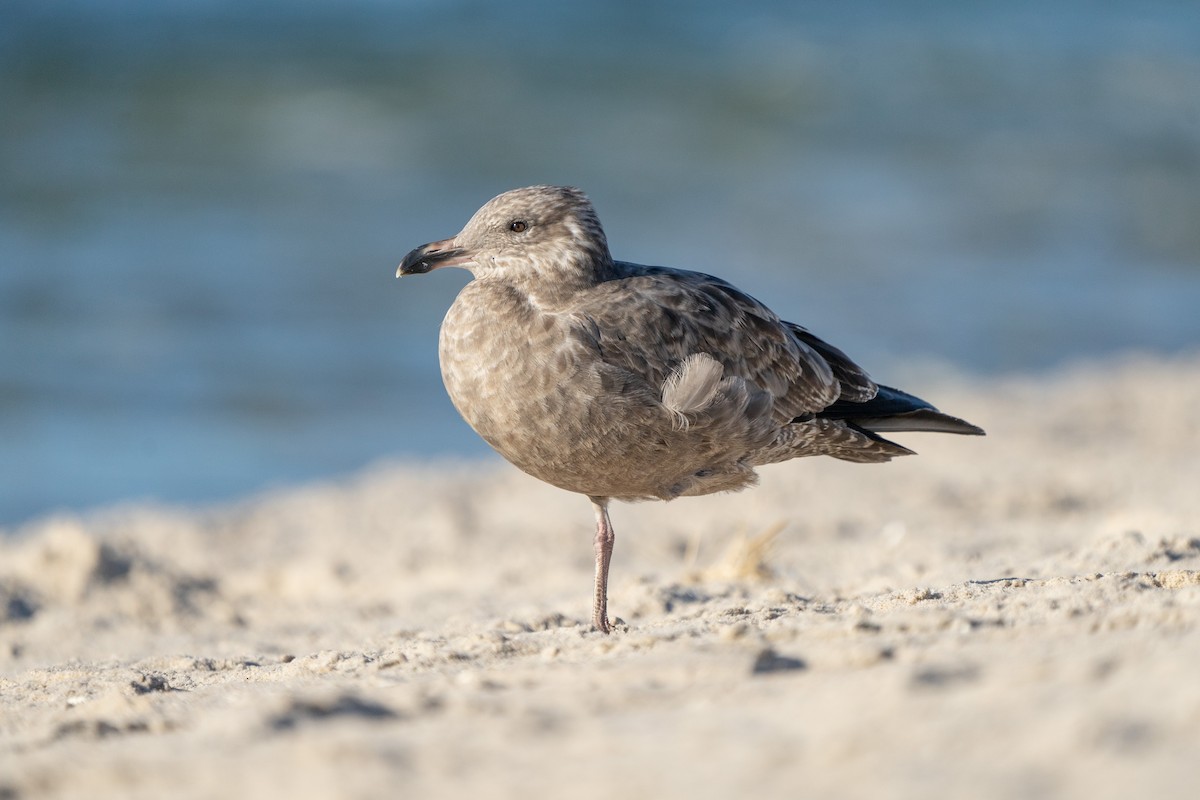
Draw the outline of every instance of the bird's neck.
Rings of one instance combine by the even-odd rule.
[[[558,310],[570,305],[579,294],[615,277],[617,268],[606,249],[602,254],[580,254],[575,258],[557,261],[553,269],[539,271],[535,278],[526,282],[521,288],[537,306],[547,310]]]

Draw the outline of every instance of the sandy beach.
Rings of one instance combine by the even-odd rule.
[[[1195,790],[1200,734],[1200,360],[1127,357],[1023,378],[974,379],[931,370],[903,385],[987,429],[988,438],[898,436],[921,455],[874,467],[810,458],[763,469],[760,487],[738,494],[613,507],[617,535],[609,612],[622,623],[611,637],[590,630],[592,516],[586,499],[548,487],[504,464],[383,464],[339,481],[285,489],[208,509],[131,505],[36,520],[0,537],[0,797],[183,798],[217,797],[959,797],[992,798],[1182,796]]]

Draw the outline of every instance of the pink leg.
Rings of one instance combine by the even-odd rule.
[[[594,627],[607,635],[612,630],[607,615],[607,590],[609,566],[615,539],[615,535],[607,511],[608,497],[591,497],[597,525],[594,542],[596,562],[593,612],[592,621]]]

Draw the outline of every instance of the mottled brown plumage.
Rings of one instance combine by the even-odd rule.
[[[879,430],[925,430],[981,435],[981,430],[899,390],[878,386],[845,354],[720,279],[699,273],[613,261],[600,222],[586,196],[575,188],[539,186],[506,192],[485,204],[456,237],[416,248],[405,257],[396,275],[423,273],[441,266],[462,266],[475,275],[449,309],[441,329],[440,354],[444,383],[458,411],[491,446],[520,469],[555,486],[590,496],[597,516],[594,625],[607,633],[606,588],[613,538],[607,511],[608,500],[663,499],[741,489],[756,482],[755,467],[803,456],[824,455],[855,462],[880,462],[913,452],[878,435]]]

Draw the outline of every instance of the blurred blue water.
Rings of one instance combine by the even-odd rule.
[[[893,377],[914,359],[946,361],[973,373],[1036,369],[1131,348],[1166,352],[1196,348],[1200,335],[1200,5],[1193,2],[813,3],[288,2],[9,0],[0,8],[0,524],[52,510],[144,497],[195,503],[239,495],[265,486],[338,474],[382,457],[485,453],[444,397],[436,364],[436,325],[466,275],[447,272],[396,283],[394,265],[411,246],[454,233],[480,203],[503,189],[545,181],[583,186],[596,201],[617,258],[697,268],[726,276],[851,352],[879,377]]]

